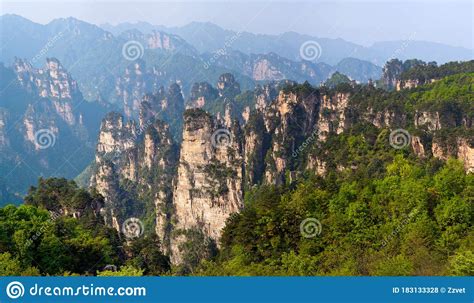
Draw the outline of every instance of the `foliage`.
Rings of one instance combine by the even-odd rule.
[[[334,88],[338,86],[339,85],[346,83],[351,83],[351,82],[350,78],[345,75],[338,72],[335,72],[335,73],[331,75],[331,77],[324,82],[324,85],[330,88]]]
[[[127,265],[126,266],[122,266],[119,271],[114,271],[108,270],[100,272],[97,272],[97,276],[101,277],[126,276],[143,276],[144,270]]]
[[[59,275],[66,271],[74,273],[86,274],[112,262],[116,254],[110,240],[103,235],[97,235],[92,231],[85,228],[75,219],[64,217],[53,219],[47,211],[28,205],[18,206],[8,205],[0,210],[0,252],[4,253],[0,267],[13,268],[20,272],[28,272],[34,273],[33,266],[42,274]],[[16,258],[9,258],[5,253],[10,254]],[[19,267],[15,265],[19,261]]]
[[[433,171],[430,163],[421,164],[414,160],[399,155],[382,167],[377,175],[363,174],[339,174],[334,178],[309,178],[302,182],[294,189],[286,187],[263,186],[252,191],[246,197],[245,210],[229,218],[221,239],[221,250],[215,261],[202,262],[197,274],[202,275],[427,275],[441,275],[449,273],[460,275],[472,275],[472,249],[463,248],[473,230],[472,223],[474,212],[472,205],[472,188],[474,184],[474,176],[465,173],[460,162],[451,159],[440,169]],[[322,232],[308,239],[300,231],[300,225],[306,217],[321,221]],[[357,170],[364,170],[369,167],[364,165]]]

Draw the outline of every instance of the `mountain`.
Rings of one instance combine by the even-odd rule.
[[[119,32],[115,31],[115,35],[96,26],[73,18],[56,19],[45,25],[38,24],[16,15],[5,15],[0,18],[2,40],[6,42],[0,51],[0,61],[11,65],[15,56],[28,59],[32,65],[37,66],[48,56],[58,58],[78,82],[84,97],[89,100],[100,99],[123,106],[128,117],[137,115],[136,107],[130,107],[127,103],[136,101],[124,99],[124,92],[129,96],[137,96],[154,91],[150,83],[157,87],[179,83],[186,98],[189,94],[192,84],[197,81],[216,82],[220,74],[229,72],[235,75],[244,90],[253,89],[256,82],[261,82],[286,79],[296,81],[309,81],[314,84],[319,84],[337,69],[346,69],[352,79],[363,82],[374,75],[377,67],[368,62],[355,62],[352,58],[341,62],[344,65],[332,67],[322,62],[315,63],[297,58],[282,56],[261,48],[262,53],[250,54],[232,49],[233,45],[226,46],[217,53],[213,49],[206,53],[202,53],[178,35],[165,32],[157,28],[142,28],[144,32],[131,27]],[[15,28],[21,28],[20,36],[16,34]],[[31,45],[26,46],[23,41],[32,41]]]
[[[96,133],[102,117],[109,109],[107,105],[96,102],[90,103],[84,100],[77,83],[58,61],[54,58],[48,58],[44,68],[37,69],[24,60],[16,59],[13,69],[0,65],[1,76],[0,105],[0,166],[2,173],[0,181],[0,188],[3,188],[0,199],[1,203],[19,201],[30,185],[36,182],[39,176],[51,176],[60,175],[72,178],[79,173],[89,164],[93,157]]]
[[[124,23],[113,26],[107,24],[101,26],[109,31],[117,33],[133,28],[137,28],[144,32],[148,32],[154,29],[158,29],[178,35],[187,41],[202,53],[208,52],[212,53],[224,48],[229,48],[248,54],[261,54],[274,53],[286,58],[297,61],[301,60],[301,49],[305,42],[312,41],[318,42],[318,54],[314,58],[316,62],[322,62],[333,65],[348,57],[353,57],[361,60],[365,60],[381,66],[387,61],[395,57],[403,60],[417,58],[426,61],[436,61],[440,63],[459,60],[469,60],[473,58],[473,50],[431,42],[410,40],[400,41],[383,41],[375,43],[371,47],[366,47],[340,39],[329,39],[289,32],[278,35],[272,35],[254,34],[246,32],[238,32],[224,29],[214,24],[207,22],[193,22],[181,27],[175,27],[155,26],[148,23],[141,22],[136,24]]]
[[[177,84],[143,97],[139,105],[138,120],[124,117],[121,113],[109,112],[102,121],[88,190],[62,178],[39,179],[38,185],[30,188],[21,207],[10,205],[0,208],[2,257],[0,270],[3,275],[194,275],[266,276],[331,275],[471,275],[472,195],[474,184],[474,137],[473,62],[453,62],[439,66],[417,60],[390,61],[384,69],[388,83],[395,81],[395,90],[369,83],[360,85],[339,73],[334,73],[329,84],[318,87],[286,81],[263,84],[252,91],[242,92],[236,79],[229,73],[222,74],[215,86],[205,82],[195,84],[182,117],[180,141],[173,139],[171,112],[183,111],[183,107],[168,110],[170,106],[185,102]],[[30,125],[48,125],[57,141],[46,149],[59,147],[65,131],[70,130],[69,143],[81,124],[76,111],[67,111],[81,96],[76,83],[56,59],[49,59],[45,68],[38,70],[20,59],[13,69],[1,67],[2,83],[7,117],[18,113],[27,130],[16,128],[14,136],[3,126],[12,124],[3,117],[0,124],[0,149],[10,149],[18,138],[36,158],[49,160],[37,152],[49,142],[41,139],[34,145],[28,140]],[[33,120],[24,112],[33,96],[39,96],[47,119]],[[219,98],[228,98],[223,111],[212,114],[202,109]]]
[[[141,59],[152,74],[160,75],[158,86],[168,86],[175,82],[180,82],[186,92],[197,78],[207,81],[215,81],[225,70],[217,67],[205,68],[203,62],[196,54],[194,48],[177,36],[157,31],[148,34],[144,34],[136,30],[127,31],[115,36],[94,25],[72,18],[54,20],[44,26],[15,15],[5,15],[0,18],[2,40],[11,42],[4,44],[0,56],[0,60],[6,64],[12,64],[15,56],[28,59],[33,65],[38,64],[47,56],[56,57],[71,73],[78,82],[85,98],[89,100],[102,99],[112,103],[120,101],[120,97],[116,93],[116,86],[121,77],[126,77],[128,68]],[[252,80],[237,76],[243,84],[253,86]],[[28,40],[39,41],[28,47],[20,43]],[[19,36],[13,28],[21,28],[25,31]]]
[[[370,80],[375,80],[380,78],[382,74],[382,69],[378,66],[367,61],[360,60],[355,58],[345,58],[338,63],[333,69],[334,72],[338,72],[348,76],[352,79],[358,81],[362,83],[366,83]]]
[[[104,196],[111,224],[118,230],[128,217],[140,216],[148,224],[153,221],[164,250],[175,265],[186,264],[189,246],[199,250],[206,256],[212,255],[212,251],[233,242],[230,229],[237,212],[252,217],[245,208],[244,196],[256,194],[255,188],[277,188],[286,193],[291,192],[291,186],[309,174],[330,182],[330,178],[385,176],[391,172],[392,161],[412,161],[436,166],[452,157],[458,158],[461,167],[467,172],[474,172],[473,115],[472,85],[474,74],[471,61],[458,64],[436,67],[438,74],[448,73],[449,75],[420,86],[390,92],[372,85],[359,85],[353,82],[342,81],[330,87],[315,88],[308,84],[289,83],[283,86],[271,102],[255,103],[243,112],[233,113],[234,108],[230,102],[224,112],[214,116],[199,108],[189,108],[184,113],[182,139],[173,157],[166,153],[174,150],[175,143],[171,139],[166,125],[151,118],[150,123],[140,121],[138,125],[145,125],[144,136],[133,135],[135,121],[124,124],[121,116],[109,115],[103,121],[96,159],[98,167],[90,184]],[[222,95],[218,89],[231,88],[234,101],[238,99],[238,87],[230,75],[223,75],[217,89],[202,83],[195,86],[196,96],[208,98]],[[245,112],[249,113],[246,119],[237,119]],[[168,180],[152,179],[164,177],[163,170]]]

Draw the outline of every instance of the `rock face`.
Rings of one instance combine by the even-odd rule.
[[[469,144],[468,140],[464,139],[459,139],[457,143],[458,143],[457,150],[458,148],[457,157],[463,161],[464,165],[465,168],[467,172],[474,173],[474,144]]]
[[[321,99],[321,106],[319,112],[318,132],[320,140],[325,140],[328,134],[333,133],[341,134],[347,127],[346,122],[346,109],[348,105],[349,95],[348,93],[337,93],[332,96],[327,95],[323,95]]]
[[[72,111],[74,107],[78,102],[82,102],[83,98],[78,88],[77,82],[73,80],[57,59],[53,58],[48,58],[44,69],[36,69],[28,62],[20,59],[16,59],[14,66],[19,82],[28,90],[41,97],[50,99],[55,112],[69,125],[74,125],[79,122],[77,114]]]
[[[181,95],[179,86],[171,86],[168,93],[146,95],[140,103],[139,122],[124,122],[122,117],[113,114],[104,119],[97,149],[97,171],[92,181],[105,198],[107,221],[118,229],[126,216],[146,216],[138,211],[143,208],[154,210],[155,230],[174,264],[179,264],[183,259],[183,245],[195,230],[218,244],[225,222],[232,214],[241,210],[245,191],[257,184],[288,184],[294,182],[306,168],[321,176],[332,170],[357,169],[357,162],[340,164],[327,157],[332,151],[324,148],[325,144],[334,144],[334,137],[359,126],[373,134],[359,136],[362,144],[371,139],[374,145],[393,129],[408,128],[413,132],[407,146],[420,158],[437,157],[444,160],[453,155],[462,160],[467,171],[474,171],[474,154],[471,140],[462,136],[453,139],[454,144],[447,144],[440,134],[446,128],[452,127],[468,129],[472,125],[469,115],[461,115],[447,111],[443,113],[427,109],[405,113],[396,106],[370,103],[353,98],[349,89],[316,89],[307,84],[297,86],[289,83],[282,88],[271,85],[260,86],[251,95],[255,103],[240,108],[246,116],[242,119],[245,123],[242,128],[232,112],[234,103],[226,104],[224,113],[213,116],[200,108],[199,100],[230,97],[236,94],[239,88],[232,76],[224,75],[219,79],[218,87],[214,90],[208,83],[198,83],[194,87],[190,104],[194,106],[184,112],[183,126],[179,151],[175,149],[166,124],[152,122],[174,104],[171,97]],[[369,86],[367,93],[375,92],[375,87]],[[203,108],[209,103],[204,101]]]
[[[472,173],[474,172],[474,144],[472,144],[472,138],[463,138],[461,137],[456,139],[455,145],[447,145],[438,141],[432,141],[432,152],[433,156],[437,158],[442,160],[446,160],[450,157],[455,157],[459,159],[464,163],[464,167],[467,172]]]
[[[383,68],[383,72],[381,80],[384,87],[390,90],[395,89],[399,90],[403,88],[408,88],[415,87],[421,83],[421,82],[414,79],[402,79],[402,74],[412,68],[420,66],[426,66],[426,63],[420,60],[413,59],[411,60],[401,61],[397,59],[393,59],[388,61]]]
[[[36,69],[28,62],[20,59],[16,59],[14,66],[16,73],[21,84],[37,93],[40,96],[44,98],[61,99],[81,99],[82,96],[78,88],[77,82],[73,80],[57,59],[53,58],[48,58],[44,69]]]
[[[121,225],[127,218],[149,216],[156,218],[155,225],[156,231],[165,249],[169,245],[169,225],[172,185],[176,164],[177,149],[171,137],[168,125],[152,116],[146,121],[145,114],[141,114],[142,119],[139,126],[133,120],[125,123],[122,115],[115,113],[110,113],[103,120],[99,136],[95,161],[96,169],[91,179],[91,186],[104,196],[105,206],[103,213],[106,223],[120,231]],[[147,209],[154,209],[152,213],[147,213]]]
[[[201,108],[209,102],[213,101],[219,97],[219,93],[217,89],[216,89],[210,84],[206,82],[202,82],[198,83],[194,83],[191,89],[190,96],[188,101],[187,106],[191,108]]]
[[[240,144],[237,140],[240,128],[236,122],[217,120],[202,110],[192,109],[185,112],[183,135],[176,184],[173,199],[174,212],[173,217],[175,236],[172,241],[172,259],[175,264],[181,260],[180,245],[185,239],[185,235],[178,232],[192,229],[198,229],[211,239],[218,241],[226,220],[231,214],[239,211],[243,205],[243,199],[242,182],[243,174],[241,148]]]
[[[240,83],[236,82],[234,77],[231,73],[227,73],[220,76],[218,81],[217,86],[219,97],[232,99],[233,98],[241,92],[240,89]]]
[[[141,102],[143,97],[146,93],[150,93],[159,95],[164,93],[163,87],[157,85],[159,83],[163,83],[163,73],[154,68],[147,70],[145,62],[141,60],[137,60],[137,61],[129,65],[125,70],[124,74],[116,80],[115,91],[116,97],[119,102],[123,104],[124,112],[127,117],[136,117],[139,111]]]
[[[0,96],[1,101],[0,119],[0,171],[22,176],[21,181],[8,182],[7,190],[19,195],[24,194],[30,185],[36,183],[39,175],[46,177],[60,175],[72,179],[89,165],[94,156],[93,143],[96,137],[101,118],[106,112],[104,105],[94,102],[87,102],[83,97],[76,82],[60,63],[57,59],[49,58],[43,68],[35,68],[25,60],[17,59],[11,68],[0,66],[1,81]],[[4,201],[0,196],[0,202],[13,202],[17,200]]]
[[[292,79],[299,82],[309,81],[312,83],[319,83],[325,80],[330,74],[333,67],[323,63],[315,63],[307,61],[300,61],[300,58],[296,61],[291,60],[273,53],[263,54],[253,54],[247,55],[238,51],[227,51],[217,57],[213,57],[207,61],[230,70],[234,70],[256,81],[279,81],[285,79]]]
[[[267,132],[271,135],[270,149],[266,154],[266,159],[265,178],[268,183],[282,184],[286,181],[285,174],[288,171],[296,171],[296,159],[295,154],[304,144],[308,145],[307,140],[314,140],[320,103],[320,97],[317,92],[313,92],[305,96],[289,93],[280,92],[278,98],[265,110],[264,117]]]
[[[178,84],[174,83],[169,86],[167,92],[163,87],[159,87],[154,93],[149,93],[144,95],[138,104],[134,105],[139,109],[134,110],[133,116],[138,117],[141,128],[147,121],[149,122],[151,117],[164,121],[169,125],[171,134],[176,141],[180,141],[182,126],[182,115],[184,111],[184,99],[181,90],[181,88]]]

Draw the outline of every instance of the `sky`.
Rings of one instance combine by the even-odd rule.
[[[245,1],[240,0],[202,1],[120,1],[66,0],[46,1],[0,0],[0,14],[12,13],[17,14],[39,23],[46,23],[56,18],[74,17],[95,24],[145,21],[156,25],[181,26],[193,21],[212,22],[224,28],[240,31],[244,30],[255,33],[277,34],[289,31],[312,35],[317,37],[338,38],[368,46],[377,41],[404,40],[419,40],[437,42],[474,49],[474,0],[420,0],[410,1],[376,0],[294,1],[269,0]]]

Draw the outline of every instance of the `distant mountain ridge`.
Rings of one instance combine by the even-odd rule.
[[[247,54],[258,53],[268,53],[272,52],[292,60],[300,60],[300,46],[306,41],[317,41],[321,46],[322,52],[317,61],[333,65],[348,57],[352,57],[362,60],[366,60],[380,66],[390,59],[396,57],[403,60],[417,58],[426,61],[436,61],[441,64],[449,61],[468,60],[474,58],[474,50],[434,42],[420,41],[410,39],[403,41],[381,41],[367,47],[338,38],[338,39],[323,38],[291,32],[286,32],[278,35],[255,34],[247,32],[240,32],[224,29],[215,24],[208,22],[193,22],[180,27],[168,27],[160,25],[154,25],[144,22],[136,23],[121,23],[117,25],[103,24],[99,26],[115,34],[134,28],[146,33],[157,29],[178,35],[190,43],[200,52],[213,52],[223,47],[226,41],[234,37],[239,36],[232,45],[232,48]]]
[[[174,83],[180,83],[186,98],[193,83],[203,81],[215,83],[220,75],[231,72],[241,84],[243,90],[253,89],[257,82],[273,81],[286,79],[301,82],[308,81],[313,84],[318,85],[336,71],[345,73],[354,80],[365,82],[370,78],[380,78],[381,68],[369,62],[354,58],[345,58],[340,65],[331,66],[322,62],[312,62],[308,60],[292,59],[275,52],[249,54],[232,48],[232,43],[217,53],[200,53],[200,46],[194,46],[177,34],[161,31],[159,27],[139,29],[130,27],[114,34],[95,25],[72,18],[56,19],[45,25],[38,24],[17,15],[2,15],[0,19],[1,30],[0,37],[5,42],[0,50],[0,60],[8,65],[13,63],[15,57],[24,58],[37,67],[48,56],[58,58],[62,65],[69,70],[78,83],[82,92],[87,100],[101,99],[114,103],[123,103],[117,92],[121,79],[128,78],[127,72],[136,69],[129,66],[137,63],[147,68],[140,69],[137,84],[155,81],[154,85],[167,87]],[[127,43],[135,43],[130,50],[136,51],[137,58],[126,58]],[[142,93],[149,93],[154,91],[142,91]],[[220,39],[218,32],[215,39]],[[241,36],[233,42],[240,41]]]

